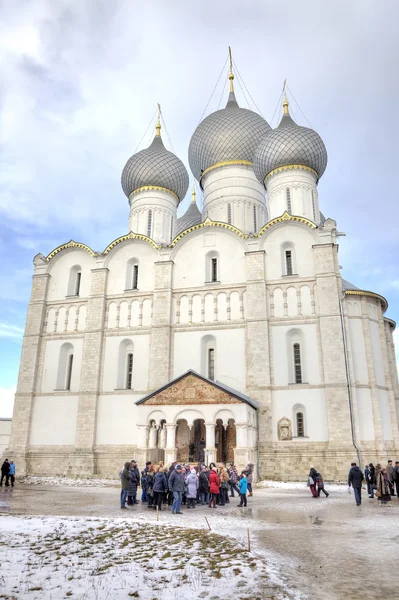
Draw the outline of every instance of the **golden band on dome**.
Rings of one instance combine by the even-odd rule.
[[[230,160],[228,161],[223,161],[215,164],[207,168],[203,171],[201,175],[201,179],[205,174],[214,169],[225,166],[234,165],[244,165],[253,166],[253,162],[246,160]]]
[[[276,168],[269,172],[264,179],[264,182],[270,177],[276,173],[291,169],[295,169],[304,170],[313,173],[316,177],[318,181],[319,177],[318,174],[313,168],[303,165],[295,164],[291,164],[289,165],[284,165]]]
[[[129,196],[129,200],[133,195],[135,195],[143,191],[149,191],[153,190],[158,191],[162,191],[171,194],[178,202],[180,201],[176,193],[169,189],[164,187],[158,186],[142,186],[132,191]]]

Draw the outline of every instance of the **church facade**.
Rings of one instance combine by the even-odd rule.
[[[399,451],[399,394],[393,337],[395,322],[385,316],[387,301],[377,293],[360,289],[340,278],[337,222],[322,216],[317,185],[327,166],[327,152],[319,134],[292,121],[286,97],[282,120],[274,131],[260,115],[237,105],[231,72],[228,105],[205,118],[193,134],[189,148],[189,165],[203,192],[203,211],[198,210],[195,191],[187,212],[177,220],[177,209],[187,192],[190,179],[182,162],[163,145],[160,120],[152,144],[129,159],[122,173],[122,187],[129,203],[129,231],[98,252],[74,240],[60,246],[46,256],[36,255],[8,453],[18,464],[19,473],[114,477],[124,460],[205,461],[233,461],[240,467],[253,461],[258,477],[293,479],[305,477],[312,464],[328,479],[343,478],[352,459],[385,460]]]

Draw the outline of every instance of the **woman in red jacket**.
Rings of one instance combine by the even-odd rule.
[[[220,492],[220,481],[218,476],[216,467],[213,467],[210,473],[209,481],[211,498],[210,496],[209,507],[212,508],[216,508],[216,500],[217,496]]]

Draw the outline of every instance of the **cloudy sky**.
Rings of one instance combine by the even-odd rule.
[[[306,125],[305,117],[324,139],[330,162],[318,189],[323,213],[335,219],[348,237],[340,239],[340,260],[343,276],[360,287],[381,293],[389,299],[388,316],[399,319],[399,209],[397,180],[399,131],[397,111],[399,42],[397,31],[399,4],[396,0],[337,0],[328,3],[317,0],[228,0],[195,2],[186,0],[0,0],[0,351],[0,416],[10,416],[13,392],[16,384],[26,309],[29,298],[33,256],[39,252],[47,255],[54,247],[73,238],[101,251],[113,239],[127,232],[128,205],[120,186],[120,174],[126,160],[136,149],[160,101],[174,150],[187,166],[188,142],[207,104],[226,59],[229,43],[240,73],[252,97],[264,117],[276,127],[279,111],[275,112],[284,79],[288,78],[292,111],[298,123]],[[213,112],[226,97],[227,66],[206,112]],[[248,104],[237,82],[237,96],[242,107]],[[148,144],[151,129],[140,146]]]

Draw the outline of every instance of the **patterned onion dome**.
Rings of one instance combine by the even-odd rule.
[[[235,97],[234,91],[231,91],[226,107],[207,116],[197,127],[191,139],[189,147],[189,165],[195,177],[199,182],[205,170],[219,163],[227,161],[244,161],[252,164],[255,151],[261,140],[271,129],[268,123],[258,114],[250,110],[239,107]]]
[[[194,189],[192,196],[192,200],[189,207],[185,213],[181,217],[177,219],[176,226],[176,236],[192,226],[202,223],[203,219],[203,215],[198,208],[196,201],[196,194]]]
[[[187,171],[182,161],[164,147],[160,134],[160,126],[157,124],[157,133],[151,145],[146,149],[141,151],[129,158],[123,170],[121,180],[123,190],[128,199],[132,193],[142,187],[157,187],[166,189],[174,193],[180,202],[184,197],[187,191],[189,183],[189,179]]]
[[[277,168],[290,165],[298,165],[308,167],[316,171],[318,180],[323,174],[327,165],[327,152],[321,137],[312,129],[297,125],[288,113],[288,102],[284,99],[284,114],[278,127],[267,134],[260,143],[255,153],[254,160],[254,170],[257,177],[262,183],[270,172]]]

